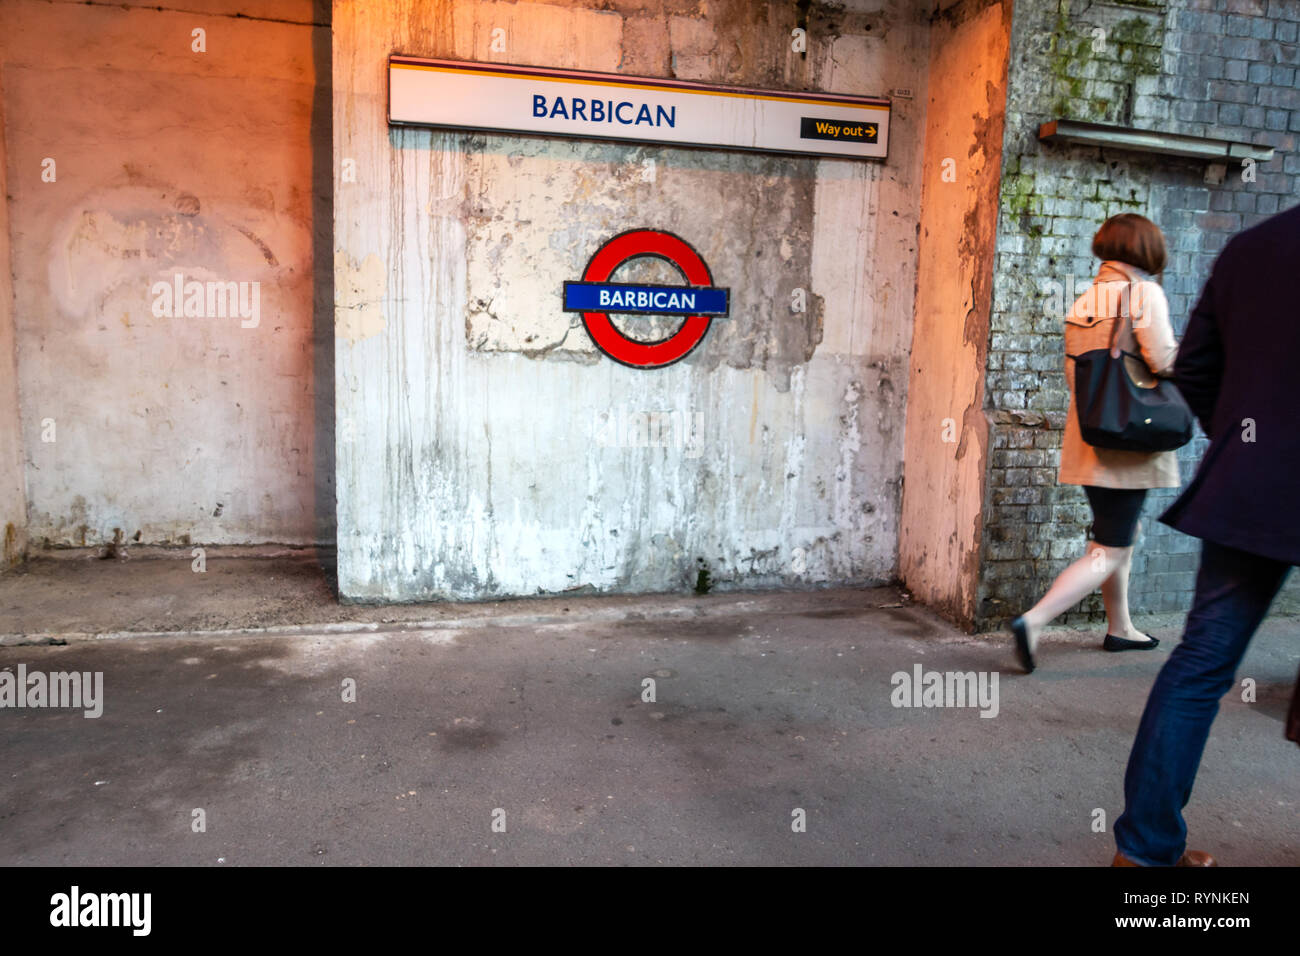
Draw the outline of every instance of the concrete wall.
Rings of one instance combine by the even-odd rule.
[[[605,591],[676,590],[692,585],[701,566],[723,587],[885,581],[896,575],[907,351],[911,332],[928,26],[910,1],[820,4],[619,0],[563,3],[403,2],[381,5],[338,0],[334,7],[339,571],[340,592],[353,600],[469,598],[590,588]],[[739,84],[880,94],[907,86],[917,98],[895,100],[889,160],[883,164],[390,128],[385,122],[385,65],[391,52],[673,76]],[[695,245],[733,297],[733,311],[684,362],[655,372],[625,368],[601,356],[560,306],[560,283],[577,276],[603,240],[635,225],[673,230]],[[646,439],[639,416],[662,413],[689,427]],[[793,53],[789,39],[805,8],[808,54]],[[791,310],[796,288],[808,293],[808,312]]]
[[[1033,603],[1061,569],[1083,552],[1089,511],[1080,488],[1055,484],[1067,398],[1063,369],[1060,317],[1044,314],[1050,281],[1067,288],[1072,276],[1086,285],[1099,265],[1088,250],[1095,230],[1108,215],[1135,210],[1163,227],[1171,251],[1163,282],[1179,336],[1217,253],[1232,234],[1300,201],[1300,90],[1298,83],[1300,0],[1185,0],[1102,4],[1017,0],[1012,45],[1017,52],[1010,78],[988,378],[989,412],[994,416],[980,610],[981,623],[989,627]],[[1276,156],[1246,177],[1240,165],[1229,168],[1222,184],[1206,183],[1206,164],[1147,154],[1041,144],[1036,137],[1040,123],[1059,117],[1124,125],[1273,146]],[[1156,518],[1178,492],[1155,490],[1148,497],[1131,578],[1130,602],[1135,611],[1182,611],[1190,602],[1200,543],[1157,522]],[[1098,593],[1062,619],[1062,623],[1089,623],[1105,613]],[[1179,453],[1184,479],[1189,478],[1206,445],[1199,436]],[[1294,581],[1278,606],[1295,607],[1300,581]]]
[[[25,552],[27,528],[21,433],[15,361],[14,318],[10,239],[7,202],[0,202],[0,536],[0,572],[18,562]],[[0,62],[0,197],[7,195],[7,152],[4,133],[4,67]]]
[[[314,326],[314,303],[329,307],[332,276],[314,226],[328,228],[329,176],[313,166],[313,134],[321,157],[328,157],[329,13],[308,0],[208,0],[181,12],[144,3],[82,4],[5,0],[0,59],[4,80],[4,112],[19,389],[29,531],[35,545],[94,545],[120,537],[127,542],[309,542],[332,537],[332,345]],[[179,274],[187,281],[244,283],[249,307],[256,282],[259,319],[214,315],[160,316],[154,284]],[[5,460],[4,397],[0,391],[0,462]],[[315,389],[319,354],[325,355],[325,389]],[[195,51],[195,29],[205,30],[205,51]],[[9,355],[0,320],[0,362]],[[0,479],[8,491],[13,481],[0,464]],[[315,437],[323,422],[325,456]]]
[[[1001,157],[1011,3],[969,1],[949,6],[936,16],[931,35],[915,319],[909,379],[899,576],[918,598],[965,625],[975,616],[989,426],[984,413],[984,380],[992,290],[992,270]]]

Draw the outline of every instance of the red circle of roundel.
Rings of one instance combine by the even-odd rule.
[[[583,282],[606,282],[616,269],[630,259],[645,256],[662,258],[677,266],[692,286],[712,286],[712,278],[708,267],[696,251],[682,239],[670,233],[654,230],[633,230],[613,237],[594,254],[583,275]],[[685,357],[702,341],[711,324],[711,316],[689,315],[678,331],[664,340],[648,343],[630,339],[614,326],[607,312],[582,312],[584,325],[597,347],[616,362],[636,368],[657,368],[671,364]]]

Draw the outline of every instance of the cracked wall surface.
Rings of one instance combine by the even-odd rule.
[[[814,4],[648,0],[590,3],[398,2],[384,8],[339,0],[334,7],[335,166],[355,162],[356,182],[336,181],[336,381],[340,592],[347,599],[389,601],[559,592],[676,590],[692,586],[701,567],[722,587],[881,582],[896,576],[903,427],[915,269],[917,204],[928,25],[910,2]],[[916,99],[895,99],[888,160],[883,164],[386,127],[385,60],[392,52],[691,78],[732,84],[879,94],[910,87]],[[672,230],[693,245],[732,294],[732,315],[715,321],[703,345],[679,364],[653,371],[626,368],[603,357],[560,305],[561,282],[578,277],[601,241],[637,227]],[[358,334],[357,308],[383,315],[375,334]],[[628,278],[671,281],[644,263],[628,267]],[[810,32],[806,56],[790,49],[796,24]],[[364,266],[378,259],[384,282]]]

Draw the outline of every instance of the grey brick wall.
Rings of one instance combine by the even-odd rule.
[[[1066,399],[1060,318],[1043,314],[1047,283],[1060,282],[1067,307],[1071,275],[1083,289],[1098,267],[1088,248],[1095,230],[1109,215],[1133,210],[1149,217],[1164,229],[1171,256],[1163,281],[1179,336],[1216,255],[1232,234],[1300,201],[1300,89],[1298,85],[1300,0],[1183,0],[1092,3],[1066,0],[1017,0],[1014,16],[987,383],[991,439],[983,542],[979,624],[992,627],[1035,601],[1059,571],[1083,552],[1089,511],[1081,488],[1055,484]],[[1254,182],[1243,181],[1242,167],[1230,167],[1221,185],[1206,184],[1206,163],[1130,152],[1039,143],[1038,125],[1057,117],[1232,139],[1275,147],[1274,159],[1255,168]],[[1133,568],[1130,600],[1135,611],[1180,611],[1189,605],[1200,544],[1154,520],[1176,494],[1173,489],[1149,493]],[[1105,616],[1098,593],[1062,619],[1063,623],[1091,623]],[[1206,443],[1201,434],[1179,454],[1184,480],[1190,477]],[[1283,603],[1293,604],[1300,585],[1296,579]]]

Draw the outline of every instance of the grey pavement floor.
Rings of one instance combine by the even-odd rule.
[[[1150,684],[1180,632],[1176,618],[1147,622],[1163,645],[1153,652],[1106,654],[1099,647],[1102,631],[1054,631],[1045,640],[1035,674],[1019,675],[1003,635],[965,635],[891,588],[625,597],[574,596],[478,604],[351,607],[335,603],[316,560],[300,554],[230,555],[193,574],[188,559],[38,560],[0,580],[0,670],[103,672],[105,706],[97,720],[68,709],[0,709],[0,865],[742,864],[1105,865],[1113,852],[1111,825],[1121,811],[1123,766]],[[1282,724],[1300,656],[1300,620],[1273,616],[1259,632],[1240,674],[1256,682],[1255,702],[1225,696],[1187,814],[1193,847],[1209,849],[1227,866],[1300,864],[1300,748],[1282,738]],[[893,676],[918,666],[927,671],[997,674],[997,716],[981,717],[977,707],[896,707]],[[347,680],[355,681],[355,703],[342,699]],[[654,701],[642,700],[647,677],[654,681]]]

